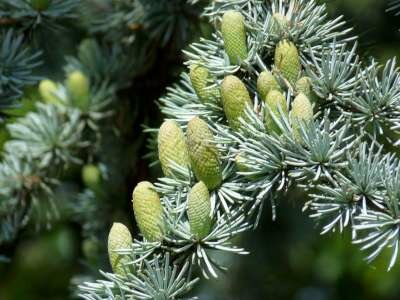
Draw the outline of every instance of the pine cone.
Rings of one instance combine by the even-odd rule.
[[[30,0],[30,4],[32,8],[38,11],[43,11],[47,9],[50,5],[51,4],[51,0]]]
[[[262,100],[265,101],[266,97],[271,90],[274,90],[281,91],[281,89],[277,81],[270,71],[264,71],[260,73],[260,74],[257,81],[257,91],[258,91],[260,95]]]
[[[165,121],[161,126],[158,135],[158,148],[159,158],[163,172],[164,172],[165,176],[172,176],[172,171],[171,164],[173,162],[183,167],[186,167],[190,165],[189,157],[185,138],[184,134],[177,121],[170,121]]]
[[[73,104],[78,108],[84,111],[88,109],[90,98],[89,100],[90,92],[90,85],[89,80],[82,72],[78,71],[74,71],[68,75],[67,80],[67,87],[73,101]]]
[[[213,135],[206,122],[195,116],[188,124],[187,133],[187,139],[189,154],[193,171],[199,181],[203,181],[210,191],[221,185],[222,178],[219,153],[215,145]]]
[[[313,110],[312,105],[309,99],[304,94],[300,93],[294,100],[292,104],[291,113],[291,117],[292,127],[296,139],[300,139],[300,135],[299,130],[300,129],[299,120],[301,120],[305,122],[309,121],[313,119]]]
[[[116,252],[116,250],[130,248],[132,245],[132,237],[128,228],[124,224],[115,222],[112,226],[109,233],[108,238],[108,251],[109,259],[113,272],[120,275],[125,275],[124,265],[130,261],[128,256],[121,255]]]
[[[271,34],[278,36],[280,36],[285,33],[288,29],[290,24],[289,19],[285,16],[279,13],[274,13],[271,19],[271,28],[270,30]]]
[[[97,166],[90,164],[86,165],[82,168],[82,180],[85,185],[93,190],[97,189],[98,188],[102,178],[102,176],[101,172]]]
[[[313,90],[311,84],[311,80],[309,77],[303,76],[305,77],[301,77],[296,83],[295,90],[296,88],[296,93],[298,94],[302,93],[308,97],[311,102],[311,103],[315,103],[317,101],[318,97]]]
[[[285,78],[292,84],[296,82],[299,75],[301,71],[301,67],[299,55],[298,51],[296,47],[293,43],[286,40],[282,40],[284,41],[279,42],[276,48],[275,53],[275,65],[280,72],[283,76]]]
[[[192,234],[199,240],[207,236],[210,231],[211,225],[211,208],[210,195],[206,185],[201,181],[192,187],[188,195],[188,205],[187,212],[190,226]]]
[[[213,102],[213,100],[219,98],[219,90],[216,88],[209,88],[208,86],[210,79],[210,75],[208,69],[202,66],[194,65],[190,67],[189,77],[190,76],[191,83],[197,95],[202,103],[206,103]]]
[[[222,36],[224,43],[225,50],[229,58],[231,64],[238,64],[247,57],[248,53],[245,27],[244,18],[240,12],[234,11],[228,11],[224,13],[222,19],[221,30]]]
[[[39,85],[39,93],[42,99],[45,103],[50,104],[61,104],[60,100],[57,98],[56,94],[58,89],[56,83],[50,80],[45,79],[47,80],[42,80]]]
[[[278,107],[280,106],[282,111],[285,115],[288,115],[288,111],[285,97],[282,93],[276,90],[271,90],[268,94],[265,100],[265,104],[271,111],[276,118],[280,118],[280,115]],[[278,125],[274,122],[273,118],[267,108],[265,110],[264,118],[266,127],[267,128],[269,132],[273,132],[280,133],[280,130]]]
[[[161,241],[163,237],[164,228],[163,213],[163,209],[158,193],[154,190],[154,186],[150,182],[144,181],[139,183],[138,183],[133,192],[133,199],[132,199],[135,218],[138,226],[141,232],[146,239],[150,241]]]
[[[223,81],[221,87],[221,93],[224,111],[229,124],[232,129],[236,130],[240,128],[240,123],[239,118],[245,118],[245,112],[246,104],[252,105],[251,99],[246,87],[242,81],[237,77],[232,75],[228,75]]]

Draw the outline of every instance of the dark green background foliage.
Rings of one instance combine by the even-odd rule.
[[[145,18],[141,21],[146,30],[136,36],[136,40],[130,40],[125,25],[130,19],[121,19],[111,26],[105,20],[88,17],[79,24],[71,25],[70,20],[64,20],[68,25],[57,31],[51,31],[44,40],[42,31],[38,36],[31,37],[41,50],[44,63],[40,69],[40,75],[54,79],[63,78],[64,55],[76,55],[76,47],[84,37],[104,36],[104,42],[110,45],[122,43],[124,53],[140,58],[140,64],[131,67],[132,74],[128,72],[118,88],[117,112],[111,121],[120,133],[117,137],[112,133],[106,134],[98,160],[109,166],[109,176],[103,183],[98,199],[100,210],[90,210],[90,195],[82,196],[80,207],[87,212],[84,217],[100,224],[99,227],[108,229],[113,221],[126,223],[135,234],[138,230],[135,226],[130,203],[132,188],[141,180],[155,179],[160,173],[158,167],[148,168],[149,160],[142,158],[147,154],[146,135],[142,133],[142,124],[156,128],[161,122],[161,115],[155,102],[165,91],[165,87],[174,82],[180,73],[183,58],[180,51],[188,42],[196,39],[202,27],[203,35],[207,30],[199,20],[196,8],[190,9],[185,20],[179,19],[180,24],[164,23],[165,32],[154,31],[157,25]],[[398,263],[390,273],[386,272],[387,257],[382,256],[370,266],[362,261],[363,255],[356,247],[351,245],[349,236],[336,234],[321,236],[310,220],[300,213],[304,197],[299,190],[290,190],[280,198],[279,219],[272,223],[269,208],[265,208],[264,218],[257,230],[242,236],[238,243],[252,253],[243,257],[234,256],[221,257],[230,268],[229,273],[218,280],[205,281],[194,291],[202,299],[294,299],[299,300],[368,299],[400,299],[400,267]],[[32,228],[24,228],[15,240],[0,248],[0,271],[0,299],[69,299],[73,291],[71,281],[81,280],[75,275],[97,276],[97,269],[109,270],[106,254],[106,232],[102,231],[96,236],[87,236],[82,229],[79,216],[73,219],[69,218],[67,202],[77,198],[76,194],[82,187],[79,168],[70,168],[62,179],[66,182],[55,193],[62,206],[61,218],[51,229],[32,236]],[[381,62],[400,53],[400,18],[385,12],[387,0],[344,0],[339,1],[326,1],[332,16],[343,14],[360,38],[360,49],[363,56],[374,56]],[[19,115],[29,108],[37,95],[28,91],[33,99],[23,101],[24,107],[11,113]],[[89,16],[97,13],[84,5],[81,10]],[[25,27],[16,30],[31,31],[32,22],[25,22]],[[156,12],[170,9],[161,5]],[[177,28],[186,28],[183,33],[176,32]],[[171,1],[172,5],[180,5],[178,1]],[[92,1],[81,1],[88,4]]]

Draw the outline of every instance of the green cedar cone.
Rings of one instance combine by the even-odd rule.
[[[144,181],[139,183],[138,183],[133,192],[133,196],[132,200],[134,213],[137,224],[141,232],[146,239],[150,241],[161,241],[163,237],[164,226],[163,215],[163,209],[158,193],[154,190],[154,186],[150,182]]]
[[[240,154],[240,153],[236,155],[235,160],[235,164],[239,172],[245,172],[249,170],[245,164],[246,161],[242,154]]]
[[[289,19],[285,16],[279,13],[274,13],[271,20],[271,27],[270,31],[272,35],[273,34],[279,36],[285,33],[286,30],[288,30],[290,24]]]
[[[82,168],[82,180],[86,187],[90,188],[94,190],[98,187],[102,179],[102,175],[101,172],[97,166],[90,164],[86,165]]]
[[[275,65],[285,79],[287,79],[291,84],[295,84],[299,75],[301,71],[300,57],[298,51],[296,47],[293,43],[286,40],[282,40],[284,41],[279,42],[276,48],[275,53]]]
[[[189,157],[185,138],[184,134],[181,128],[177,122],[172,120],[170,121],[165,121],[161,126],[158,135],[158,148],[159,158],[163,172],[167,176],[171,176],[172,172],[171,163],[173,162],[181,166],[185,167],[190,165]]]
[[[73,104],[78,108],[85,111],[89,108],[90,86],[89,79],[81,71],[75,71],[67,75],[67,87],[73,101]]]
[[[210,75],[208,69],[202,66],[196,65],[190,66],[189,76],[193,87],[197,95],[202,103],[207,103],[219,98],[219,90],[216,88],[208,88],[208,84],[210,80]]]
[[[313,110],[312,105],[310,101],[307,96],[302,93],[300,93],[294,100],[292,104],[291,112],[291,116],[292,128],[294,132],[296,139],[300,139],[300,135],[299,130],[300,126],[298,121],[301,120],[305,122],[309,121],[313,119]]]
[[[213,145],[214,137],[206,122],[195,116],[188,124],[187,133],[187,140],[190,160],[193,171],[199,181],[203,181],[210,191],[221,185],[222,178],[219,153],[214,143]]]
[[[245,112],[246,104],[249,104],[251,107],[251,99],[248,91],[244,83],[237,77],[233,75],[228,75],[230,76],[225,77],[221,85],[221,93],[224,111],[229,124],[232,129],[235,130],[239,129],[241,124],[240,123],[239,118],[245,118]]]
[[[61,104],[61,102],[60,101],[56,95],[56,93],[58,89],[56,83],[50,80],[45,79],[47,80],[42,80],[39,85],[39,93],[42,99],[45,103],[50,104]]]
[[[318,97],[312,89],[311,80],[309,77],[303,76],[305,77],[301,77],[296,83],[295,90],[296,88],[296,93],[298,94],[302,93],[308,97],[311,102],[311,103],[315,103],[317,101]]]
[[[47,9],[50,5],[51,4],[51,0],[31,0],[30,3],[32,8],[33,8],[38,11],[43,11]]]
[[[122,255],[118,254],[115,250],[131,248],[132,244],[132,237],[128,228],[124,224],[115,222],[112,226],[109,233],[108,238],[108,252],[110,264],[114,273],[121,275],[125,275],[124,269],[124,265],[130,261],[129,257]]]
[[[264,71],[260,73],[260,74],[257,81],[257,90],[259,93],[263,102],[266,98],[266,97],[271,90],[275,90],[280,91],[281,89],[277,81],[270,71]]]
[[[210,231],[211,227],[211,208],[210,195],[206,185],[201,181],[192,187],[188,195],[188,205],[187,212],[191,231],[194,236],[199,240],[207,236]]]
[[[247,57],[248,53],[246,37],[246,33],[244,19],[243,15],[239,12],[235,11],[228,11],[224,13],[222,19],[221,30],[222,36],[224,43],[225,50],[229,58],[231,64],[238,64]]]
[[[280,118],[280,115],[278,107],[280,106],[282,111],[285,115],[288,115],[288,111],[285,97],[282,93],[276,90],[271,90],[273,91],[270,91],[265,99],[265,104],[271,111],[275,117]],[[280,133],[280,130],[278,125],[274,122],[273,118],[268,110],[269,109],[265,109],[265,113],[264,115],[266,128],[267,128],[269,132],[273,132]]]

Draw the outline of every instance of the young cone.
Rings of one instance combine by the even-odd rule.
[[[224,43],[225,50],[229,58],[231,64],[238,64],[247,57],[248,53],[244,20],[244,18],[240,12],[234,11],[228,11],[224,13],[222,18],[221,29],[222,36]]]
[[[275,90],[280,91],[281,89],[277,81],[271,72],[265,70],[265,71],[261,72],[257,80],[257,91],[258,91],[260,95],[262,100],[265,100],[267,95],[271,90]]]
[[[31,7],[38,11],[42,11],[47,9],[50,5],[51,4],[51,0],[30,0],[30,3]]]
[[[89,165],[85,165],[82,169],[82,180],[85,185],[89,188],[93,190],[96,190],[101,182],[102,176],[100,169],[96,166],[92,164],[87,164]]]
[[[303,76],[305,77],[301,77],[296,83],[295,90],[296,88],[296,93],[298,94],[302,93],[308,97],[311,102],[311,103],[315,103],[317,100],[317,96],[313,90],[311,84],[311,80],[309,77]]]
[[[160,199],[158,193],[154,190],[154,186],[150,182],[144,181],[139,183],[138,183],[133,192],[133,197],[132,201],[135,218],[140,231],[147,240],[152,241],[161,241],[163,237],[164,225],[163,214],[163,210]]]
[[[296,47],[293,43],[286,40],[282,40],[284,41],[279,42],[276,48],[275,53],[275,60],[274,60],[276,68],[280,71],[283,77],[288,80],[290,84],[295,84],[300,73],[301,69],[300,59],[298,51]]]
[[[199,240],[207,236],[210,231],[211,225],[211,208],[210,195],[206,185],[201,181],[192,187],[188,195],[188,205],[187,212],[191,231],[194,236]]]
[[[232,75],[228,75],[223,81],[221,87],[221,93],[224,111],[229,124],[232,129],[236,130],[240,128],[240,123],[239,118],[245,118],[245,112],[246,104],[249,104],[251,107],[251,99],[246,87],[242,81],[237,77]]]
[[[219,92],[217,88],[208,88],[210,76],[208,69],[202,66],[196,65],[190,66],[189,76],[193,87],[197,95],[202,103],[208,103],[213,101],[214,99],[219,98]]]
[[[296,139],[300,139],[300,133],[299,131],[300,127],[299,122],[300,120],[305,122],[309,121],[313,119],[313,110],[312,105],[310,101],[307,96],[302,93],[300,93],[294,100],[292,104],[291,115],[292,128],[294,132]]]
[[[278,36],[280,36],[285,33],[285,32],[289,27],[290,23],[287,17],[279,13],[274,13],[271,20],[271,28],[270,30],[271,34]]]
[[[124,224],[115,222],[112,226],[109,233],[108,238],[108,252],[110,264],[114,273],[121,275],[125,275],[124,269],[124,265],[129,262],[129,258],[126,256],[118,254],[115,250],[130,248],[132,244],[132,237],[128,228]]]
[[[57,98],[56,94],[58,89],[56,83],[50,80],[45,79],[40,82],[39,87],[39,93],[42,99],[48,104],[61,104],[60,100]]]
[[[90,86],[89,80],[81,71],[75,71],[67,75],[67,87],[73,101],[73,104],[78,108],[84,111],[89,107]]]
[[[189,154],[193,171],[199,181],[203,181],[210,191],[219,186],[222,180],[219,152],[213,143],[214,139],[213,135],[206,122],[195,116],[188,124],[187,133],[187,139]]]
[[[159,158],[163,172],[167,176],[172,176],[172,162],[183,167],[186,167],[190,165],[188,151],[184,134],[179,124],[175,121],[165,121],[161,126],[158,135],[158,148]]]
[[[269,132],[273,132],[280,133],[280,131],[279,127],[275,122],[271,114],[271,113],[277,118],[281,117],[280,116],[279,109],[278,107],[280,106],[282,111],[285,115],[288,115],[287,105],[286,104],[286,100],[283,94],[277,90],[273,90],[268,93],[268,94],[265,100],[265,105],[271,110],[269,111],[266,107],[264,116],[265,118],[265,125]]]

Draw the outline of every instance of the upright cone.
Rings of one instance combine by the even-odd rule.
[[[165,121],[161,126],[158,135],[158,148],[159,158],[163,172],[167,176],[172,176],[172,164],[174,163],[180,166],[185,167],[189,166],[190,162],[188,152],[186,141],[184,134],[181,128],[177,122],[172,120],[170,121]]]
[[[270,30],[271,34],[273,34],[277,36],[280,36],[285,33],[285,32],[289,27],[290,23],[288,18],[280,13],[274,13],[271,19],[271,25]]]
[[[269,109],[265,108],[265,125],[269,132],[273,132],[280,133],[280,131],[279,127],[274,120],[271,114],[272,113],[275,117],[279,119],[280,118],[279,107],[280,105],[282,112],[286,115],[288,115],[288,111],[285,97],[282,93],[276,90],[271,90],[268,94],[265,100],[265,104]]]
[[[213,144],[214,138],[206,122],[195,116],[188,124],[187,133],[187,139],[189,154],[193,171],[199,181],[203,181],[209,190],[213,190],[221,184],[222,178],[219,153],[217,147]]]
[[[210,231],[211,225],[211,208],[210,195],[206,185],[200,181],[192,187],[188,195],[188,205],[187,212],[190,226],[192,234],[199,240],[207,236]]]
[[[285,78],[293,85],[295,84],[299,75],[301,71],[301,67],[299,54],[297,48],[293,43],[286,40],[282,40],[277,46],[275,52],[275,58],[274,62],[276,67],[280,71],[284,78]]]
[[[158,193],[154,190],[154,186],[150,182],[145,181],[138,183],[133,192],[133,199],[132,199],[135,218],[140,231],[147,240],[152,241],[161,241],[163,237],[164,229],[163,210],[160,199]]]
[[[118,254],[115,250],[125,249],[129,249],[132,245],[132,237],[128,228],[124,224],[115,222],[112,226],[109,233],[108,238],[108,252],[110,264],[114,273],[121,275],[125,275],[124,269],[124,265],[129,262],[129,257],[122,255]]]
[[[296,83],[296,87],[295,85],[297,95],[298,94],[302,93],[306,96],[307,96],[311,103],[315,103],[316,102],[318,97],[312,89],[311,80],[309,77],[303,76],[305,77],[301,77]]]
[[[235,130],[239,129],[241,124],[239,119],[245,117],[245,112],[246,104],[251,105],[251,99],[246,87],[242,81],[237,77],[232,75],[228,75],[223,81],[221,87],[221,93],[224,111],[227,119],[231,128]]]
[[[303,121],[305,122],[309,121],[313,119],[313,110],[312,105],[308,98],[302,93],[300,93],[294,100],[292,104],[291,112],[291,116],[292,128],[294,132],[296,139],[300,139],[300,134],[299,130],[300,128],[299,121]]]
[[[81,71],[75,71],[67,75],[67,87],[73,101],[73,104],[78,108],[84,111],[86,111],[89,105],[90,89],[90,85],[89,80]]]
[[[236,65],[247,57],[248,53],[246,37],[246,33],[244,19],[243,15],[239,12],[235,11],[226,11],[222,18],[221,31],[225,49],[231,63]]]
[[[51,4],[51,0],[30,0],[31,7],[38,11],[43,11],[49,8],[50,4]]]
[[[212,102],[219,98],[219,90],[216,88],[209,88],[210,75],[208,69],[202,66],[196,65],[190,66],[189,76],[193,87],[197,95],[202,103],[207,103]]]
[[[56,83],[50,80],[45,79],[40,82],[39,87],[39,93],[41,97],[44,101],[45,102],[49,104],[61,104],[60,100],[58,99],[56,94],[58,89]]]
[[[266,98],[266,97],[271,90],[275,90],[280,91],[281,89],[277,81],[270,71],[264,70],[266,71],[261,72],[258,78],[257,83],[257,90],[260,95],[263,102]]]
[[[97,166],[92,164],[87,164],[89,165],[85,165],[82,169],[82,180],[85,185],[89,188],[93,190],[97,190],[100,184],[102,179],[102,175],[100,170]]]

